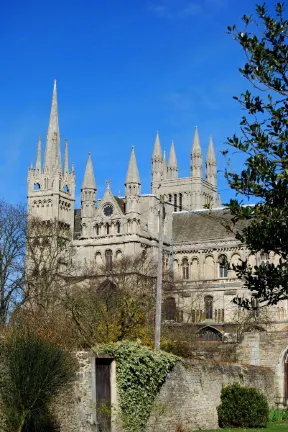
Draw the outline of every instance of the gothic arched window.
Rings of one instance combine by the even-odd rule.
[[[180,193],[179,196],[179,211],[182,211],[182,193]]]
[[[106,232],[108,236],[110,232],[110,227],[108,223],[106,223]]]
[[[109,271],[113,270],[112,269],[112,250],[108,249],[110,250],[106,250],[105,255],[106,265],[106,269]]]
[[[222,278],[227,278],[228,276],[228,270],[227,257],[224,255],[220,255],[219,258],[219,277]]]
[[[176,302],[174,298],[175,297],[167,297],[165,300],[165,319],[169,321],[175,321],[176,319]]]
[[[177,206],[178,208],[177,203],[177,194],[174,194],[174,212],[177,212]]]
[[[99,234],[99,224],[96,224],[95,227],[95,232],[98,237]]]
[[[205,310],[205,318],[208,319],[213,319],[213,297],[211,296],[205,296],[204,300]]]
[[[118,235],[119,234],[121,229],[120,222],[117,222],[116,227]]]
[[[184,258],[182,262],[183,279],[188,280],[189,278],[189,266],[188,259],[186,258]]]

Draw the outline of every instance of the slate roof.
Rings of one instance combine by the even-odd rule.
[[[124,199],[120,198],[116,196],[114,196],[114,197],[123,213],[124,215],[125,213],[125,203]]]
[[[173,238],[175,243],[183,243],[224,240],[231,239],[231,240],[235,239],[235,235],[225,227],[228,225],[231,226],[234,231],[240,231],[247,225],[247,221],[238,221],[234,227],[231,221],[232,217],[228,209],[219,209],[215,210],[205,210],[192,213],[188,212],[173,213],[173,223],[172,227],[173,233]]]

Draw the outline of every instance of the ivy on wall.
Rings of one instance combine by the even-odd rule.
[[[142,432],[145,428],[147,422],[149,418],[155,397],[163,384],[167,375],[173,368],[179,359],[177,356],[161,351],[157,351],[142,345],[140,342],[134,342],[120,341],[120,342],[98,346],[93,350],[99,354],[110,354],[115,358],[117,371],[116,376],[117,387],[120,405],[122,421],[127,432]]]

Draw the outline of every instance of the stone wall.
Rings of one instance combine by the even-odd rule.
[[[175,432],[177,425],[181,423],[189,429],[212,429],[218,427],[217,407],[220,402],[220,394],[223,386],[236,381],[244,385],[255,387],[268,396],[270,405],[274,404],[274,375],[271,369],[263,367],[229,364],[221,364],[211,361],[206,362],[193,360],[183,363],[179,362],[167,377],[155,401],[155,406],[147,427],[147,432]],[[93,370],[95,363],[90,353],[80,351],[77,355],[79,362],[79,369],[75,383],[71,388],[58,398],[56,409],[61,426],[61,432],[97,432],[95,412],[95,370]],[[112,424],[112,432],[123,432],[118,422]],[[115,393],[116,387],[115,382],[111,381]]]
[[[190,362],[184,365],[178,363],[174,369],[168,376],[155,402],[155,406],[154,413],[151,415],[147,429],[147,432],[175,432],[178,425],[182,424],[184,427],[192,429],[214,429],[218,427],[217,407],[220,403],[220,396],[222,387],[230,383],[237,382],[243,385],[257,388],[268,397],[270,405],[273,406],[274,400],[274,375],[270,369],[262,367],[248,366],[244,366],[232,364],[215,364]]]
[[[275,375],[275,387],[274,391],[275,397],[275,402],[281,404],[285,404],[284,397],[284,360],[288,353],[288,332],[252,332],[250,333],[246,333],[242,342],[237,348],[237,354],[236,352],[237,361],[243,364],[252,364],[258,366],[262,366],[271,368]]]

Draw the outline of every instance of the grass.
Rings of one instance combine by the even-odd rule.
[[[281,421],[283,422],[272,422],[268,424],[267,428],[255,429],[256,428],[251,429],[243,428],[230,428],[214,430],[204,431],[207,432],[261,432],[259,431],[268,432],[288,432],[288,422],[287,422]],[[203,431],[197,431],[200,432],[205,432]]]

